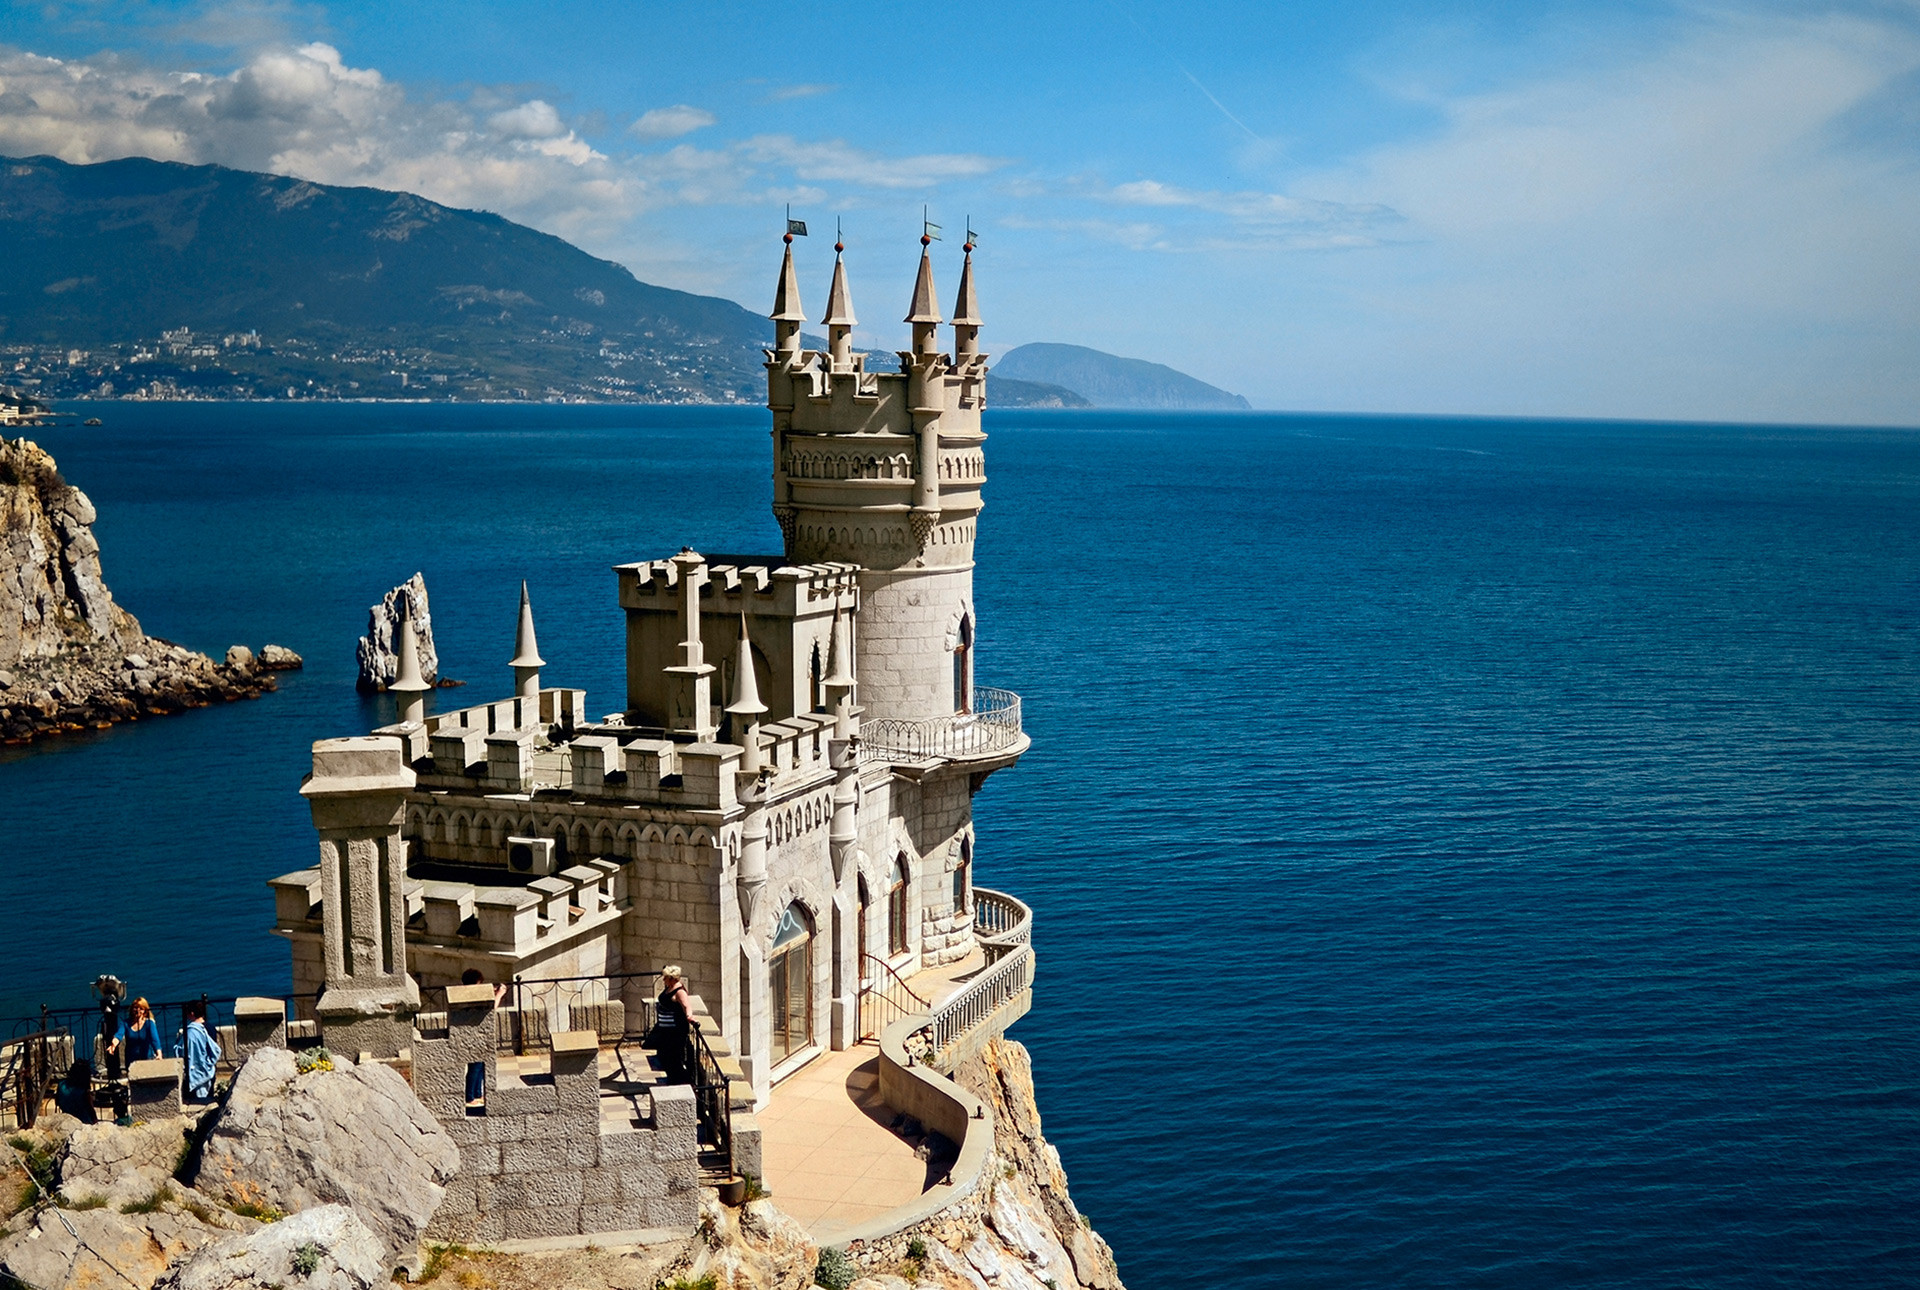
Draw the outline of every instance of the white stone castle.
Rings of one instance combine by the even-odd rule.
[[[519,985],[514,1000],[549,1033],[619,1030],[651,1000],[660,966],[684,963],[709,1038],[756,1108],[766,1106],[780,1080],[823,1053],[852,1046],[890,1020],[877,1005],[896,983],[940,964],[984,964],[930,1021],[924,1043],[948,1055],[1024,1012],[1032,976],[1028,910],[1015,899],[974,887],[973,794],[1027,749],[1018,696],[977,685],[972,553],[985,480],[981,416],[987,375],[968,243],[954,313],[952,354],[940,352],[933,271],[924,237],[899,373],[870,372],[850,344],[855,320],[844,266],[837,255],[825,319],[827,351],[802,349],[802,309],[789,238],[777,286],[767,367],[773,446],[773,507],[786,550],[775,556],[679,554],[617,566],[619,604],[626,617],[626,692],[620,712],[591,721],[584,691],[544,686],[532,614],[523,588],[512,698],[426,716],[410,623],[400,632],[399,721],[364,737],[319,741],[305,787],[320,840],[320,864],[275,880],[278,931],[292,941],[295,992],[312,995],[330,1047],[393,1058],[420,1044],[435,1008],[478,1006],[462,974]]]

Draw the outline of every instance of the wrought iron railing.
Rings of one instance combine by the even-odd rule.
[[[990,967],[1018,947],[1031,944],[1032,910],[1021,901],[1005,893],[975,886],[972,890],[974,901],[974,929],[977,942],[981,947]]]
[[[888,1025],[904,1016],[925,1013],[932,1007],[930,1001],[921,996],[882,959],[864,952],[861,956],[862,984],[858,995],[860,1034],[861,1039],[875,1038]]]
[[[931,1036],[927,1056],[929,1064],[941,1066],[956,1042],[976,1027],[987,1021],[1005,1005],[1032,988],[1034,957],[1031,945],[1021,945],[984,970],[956,994],[933,1009],[926,1029]]]
[[[955,759],[979,758],[1001,752],[1017,743],[1021,735],[1021,698],[1011,691],[985,687],[974,688],[971,712],[922,720],[887,718],[864,720],[861,725],[862,755],[869,758],[901,758],[919,760],[936,757]]]
[[[731,1127],[731,1092],[728,1078],[700,1028],[696,1025],[689,1027],[695,1061],[691,1072],[695,1096],[699,1143],[704,1167],[733,1176],[733,1145]]]

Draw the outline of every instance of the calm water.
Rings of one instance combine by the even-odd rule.
[[[979,878],[1036,905],[1041,999],[1015,1033],[1034,1050],[1049,1134],[1132,1286],[1888,1286],[1920,1283],[1920,894],[1920,433],[1253,416],[1192,418],[995,413],[978,577],[981,681],[1021,691],[1035,749],[979,797]],[[595,711],[619,703],[621,630],[609,564],[679,549],[773,550],[764,414],[716,410],[114,407],[105,427],[40,435],[97,503],[109,585],[151,631],[216,653],[234,641],[293,645],[310,663],[270,697],[0,756],[0,1016],[84,997],[84,981],[112,969],[149,994],[284,989],[287,971],[264,880],[310,863],[313,841],[296,788],[313,737],[361,730],[382,714],[352,691],[352,646],[373,597],[417,568],[427,573],[446,672],[475,682],[453,702],[506,692],[518,580],[531,580],[549,682],[586,686]]]

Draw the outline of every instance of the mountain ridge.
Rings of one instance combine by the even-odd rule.
[[[1018,347],[1001,357],[993,371],[1004,379],[1047,384],[1078,394],[1094,407],[1128,409],[1251,410],[1247,400],[1163,364],[1117,356],[1082,346],[1053,343],[1032,343]]]

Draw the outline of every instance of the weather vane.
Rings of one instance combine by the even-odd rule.
[[[786,232],[782,240],[790,243],[794,236],[808,236],[807,227],[803,220],[792,219],[790,203],[786,207]]]
[[[966,234],[962,249],[969,253],[977,246],[978,236],[972,228],[970,214],[965,219]]]
[[[941,240],[940,234],[941,226],[931,222],[928,218],[928,208],[923,204],[923,234],[922,241],[923,245],[927,245],[933,240]]]

